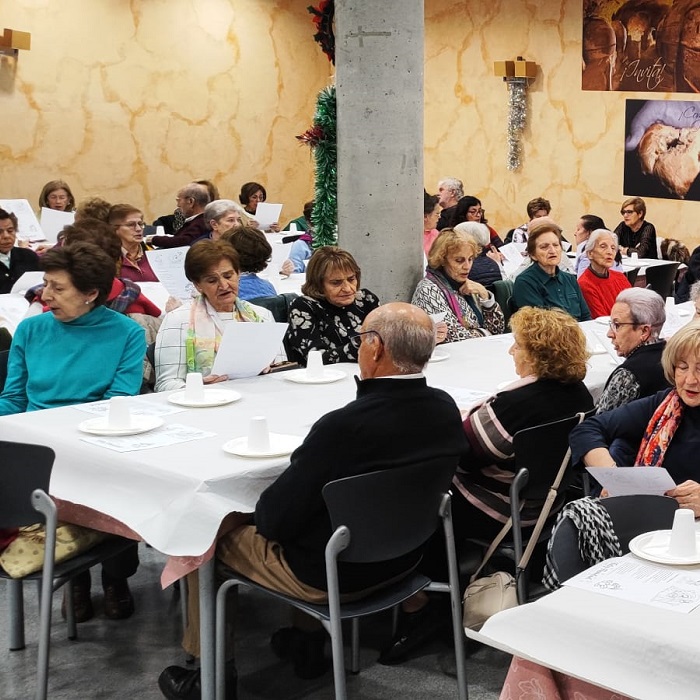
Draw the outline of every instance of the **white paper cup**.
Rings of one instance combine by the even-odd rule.
[[[313,350],[308,352],[306,370],[308,379],[320,379],[324,376],[323,359],[323,351]]]
[[[693,510],[681,508],[675,511],[669,546],[669,554],[674,557],[688,557],[696,554],[696,542],[695,519]]]
[[[632,252],[630,255],[631,260],[638,260],[639,256],[637,252]]]
[[[127,429],[131,427],[131,416],[129,408],[130,398],[125,396],[110,397],[108,409],[107,422],[108,427],[112,429]]]
[[[670,296],[666,298],[665,304],[666,312],[671,311],[671,312],[675,311],[675,305],[676,307],[674,296]]]
[[[187,401],[200,402],[204,400],[204,387],[202,373],[191,372],[186,375],[185,398]]]
[[[270,449],[270,439],[267,419],[264,415],[251,418],[249,427],[248,440],[248,446],[249,450],[257,452],[268,452]]]
[[[293,234],[297,232],[297,227],[296,223],[291,222],[289,226],[289,232]]]

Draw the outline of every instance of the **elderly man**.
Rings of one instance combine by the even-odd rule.
[[[164,248],[172,248],[191,245],[194,241],[209,233],[209,229],[203,216],[204,210],[209,202],[209,194],[206,186],[196,183],[190,183],[177,192],[176,200],[177,206],[185,218],[185,223],[175,235],[157,235],[148,237],[147,242],[157,247]]]
[[[437,230],[439,231],[448,226],[454,209],[459,201],[464,195],[464,189],[462,181],[453,177],[449,177],[438,182],[438,195],[439,199],[438,203],[442,210],[441,214],[436,226]]]
[[[0,209],[0,294],[9,293],[17,280],[26,272],[40,270],[39,257],[35,252],[27,248],[15,247],[16,236],[18,228],[18,222],[16,214]]]
[[[454,456],[455,465],[466,446],[459,410],[448,394],[427,386],[422,370],[433,350],[435,335],[432,320],[421,310],[406,303],[390,303],[369,313],[358,336],[360,376],[356,400],[324,416],[314,424],[301,446],[292,454],[290,465],[259,498],[252,524],[235,527],[220,538],[216,555],[227,565],[264,586],[314,603],[327,601],[324,549],[332,531],[322,492],[326,483],[340,478],[388,468],[400,469],[405,464],[441,456]],[[305,616],[295,620],[296,626],[277,631],[271,641],[276,654],[293,661],[296,674],[307,679],[321,674],[327,667],[323,655],[325,632],[308,624],[311,619]],[[369,565],[350,565],[340,570],[340,593],[359,595],[407,571],[418,563],[419,552],[407,557]],[[163,670],[158,683],[167,699],[200,698],[199,672],[173,666]],[[198,656],[197,616],[191,615],[183,644],[187,652]],[[195,613],[196,591],[190,588],[190,610]],[[227,666],[228,681],[236,680],[231,661]],[[235,682],[228,682],[229,698],[235,698]]]

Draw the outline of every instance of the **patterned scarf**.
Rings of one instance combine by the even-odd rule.
[[[458,294],[452,287],[448,278],[441,270],[429,267],[426,268],[426,278],[432,281],[438,286],[445,297],[450,308],[463,327],[468,328],[472,326],[465,317],[459,305]],[[484,326],[484,318],[479,308],[471,295],[459,295],[465,300],[477,319],[479,328]]]
[[[655,411],[646,429],[636,458],[635,465],[640,466],[661,466],[667,449],[682,419],[684,406],[675,388],[668,395]]]
[[[224,328],[217,314],[208,304],[204,296],[200,295],[193,300],[190,312],[190,320],[185,343],[186,356],[188,371],[193,372],[200,372],[205,376],[210,374],[214,359],[219,347]],[[264,320],[248,302],[236,298],[233,311],[235,320],[242,322],[263,322]]]
[[[141,293],[140,287],[129,279],[119,279],[123,286],[122,290],[118,294],[112,298],[108,299],[105,305],[109,308],[121,314],[125,314],[128,308],[137,300]]]

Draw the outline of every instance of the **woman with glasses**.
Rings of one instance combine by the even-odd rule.
[[[618,249],[616,235],[605,229],[597,229],[590,236],[585,246],[585,253],[591,263],[578,278],[578,283],[588,306],[592,317],[608,316],[618,294],[631,286],[624,273],[613,270]]]
[[[249,220],[248,224],[255,228],[259,228],[259,224],[255,219],[258,203],[266,201],[267,197],[266,189],[262,184],[255,182],[246,182],[241,188],[239,199]],[[274,222],[264,231],[269,232],[280,232],[280,227],[278,222]]]
[[[490,241],[490,245],[498,248],[503,245],[503,241],[498,234],[495,229],[489,226],[480,200],[473,196],[467,195],[462,197],[454,208],[449,223],[449,228],[455,228],[459,223],[470,222],[474,222],[483,224],[488,227]]]
[[[622,205],[621,210],[623,221],[618,224],[614,231],[618,236],[621,254],[628,257],[635,253],[641,258],[658,259],[656,240],[656,233],[654,225],[649,222],[645,221],[646,205],[643,199],[638,197],[634,197],[625,200]]]
[[[143,234],[145,224],[141,211],[129,204],[116,204],[110,208],[108,222],[114,229],[121,242],[122,252],[122,261],[120,277],[135,282],[159,282],[144,253],[151,248],[146,245]]]
[[[661,364],[661,356],[666,344],[659,336],[666,319],[664,300],[654,290],[636,287],[622,291],[618,296],[611,310],[609,328],[607,335],[619,356],[625,358],[624,362],[612,372],[597,405],[597,412],[602,413],[639,398],[652,395],[668,386]]]
[[[676,499],[680,507],[693,509],[696,517],[700,517],[700,471],[697,458],[700,441],[700,324],[691,324],[681,329],[669,339],[661,357],[664,374],[671,387],[588,419],[574,429],[570,436],[573,463],[591,467],[644,466],[664,467],[677,485],[665,494]]]
[[[316,250],[309,261],[306,272],[306,280],[301,290],[303,295],[292,302],[289,313],[289,327],[283,340],[289,360],[305,366],[309,350],[323,351],[323,364],[332,364],[342,362],[357,362],[359,342],[356,336],[366,316],[379,305],[379,300],[373,293],[360,287],[361,275],[359,266],[351,254],[335,246],[324,246]]]
[[[157,336],[155,349],[156,391],[166,391],[184,388],[188,371],[202,373],[204,384],[210,384],[228,380],[228,375],[212,375],[212,369],[226,324],[236,322],[250,322],[255,323],[273,321],[271,313],[267,310],[244,301],[238,297],[240,270],[239,256],[236,251],[227,241],[202,240],[188,249],[184,264],[186,276],[193,284],[198,294],[189,306],[182,306],[166,314]]]
[[[531,265],[516,277],[513,290],[512,305],[517,309],[527,306],[546,308],[560,308],[566,311],[579,321],[591,320],[591,315],[574,274],[560,270],[562,252],[560,227],[549,219],[543,217],[534,225],[530,225],[526,246],[527,253],[532,261]]]
[[[61,180],[54,180],[46,183],[42,189],[39,200],[39,209],[43,208],[47,208],[60,211],[65,211],[72,212],[75,208],[75,199],[68,184]]]

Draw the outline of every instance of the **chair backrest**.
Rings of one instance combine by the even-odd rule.
[[[449,456],[349,477],[330,482],[324,486],[322,493],[328,509],[333,530],[344,525],[350,530],[350,544],[339,556],[339,560],[355,562],[376,562],[392,559],[415,550],[428,540],[438,526],[438,512],[443,495],[448,491],[457,465],[457,457]]]
[[[7,371],[9,355],[9,350],[0,351],[0,394],[3,390],[7,377]]]
[[[41,489],[48,494],[51,472],[55,456],[54,451],[47,446],[0,441],[0,503],[0,528],[11,528],[33,524],[42,519],[33,506],[30,494],[36,489]]]
[[[646,277],[647,287],[652,289],[664,299],[673,295],[673,286],[677,269],[681,263],[675,262],[671,262],[661,265],[656,265],[646,268]]]
[[[638,268],[634,268],[629,270],[624,273],[627,278],[630,285],[634,287],[636,282],[639,270]]]
[[[672,498],[664,496],[646,495],[631,495],[605,498],[600,501],[610,515],[614,530],[619,540],[623,554],[629,552],[629,542],[639,534],[655,530],[670,529],[673,523],[674,514],[679,504]],[[581,558],[578,546],[578,532],[572,521],[568,518],[558,522],[552,533],[550,541],[550,554],[553,565],[561,582],[566,580],[586,569],[587,565]]]
[[[505,317],[505,324],[507,325],[512,312],[511,304],[509,303],[512,296],[514,284],[512,280],[501,279],[494,282],[493,287],[494,298],[499,305]]]
[[[287,323],[289,315],[289,308],[292,302],[298,295],[294,293],[283,293],[273,296],[258,297],[250,300],[250,303],[265,308],[271,312],[276,322]]]

